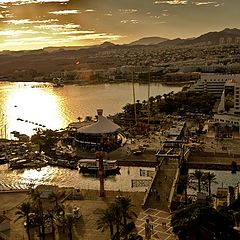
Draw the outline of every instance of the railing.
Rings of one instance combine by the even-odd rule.
[[[180,169],[178,167],[172,184],[172,185],[168,200],[168,208],[170,213],[171,211],[171,205],[172,201],[175,191],[177,183],[180,173]]]
[[[148,196],[153,184],[157,174],[160,169],[160,168],[163,163],[163,162],[165,159],[163,158],[160,162],[157,167],[157,172],[156,170],[153,176],[152,181],[147,190],[143,199],[142,207],[144,207],[146,203]]]
[[[0,232],[0,239],[3,240],[9,240],[9,237],[6,235]]]

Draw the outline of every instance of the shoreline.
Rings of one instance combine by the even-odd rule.
[[[131,80],[119,81],[108,81],[104,82],[90,81],[90,82],[86,80],[85,82],[75,81],[63,82],[64,85],[70,85],[85,86],[111,84],[120,84],[127,83],[132,84],[132,82]],[[192,81],[182,82],[173,82],[155,81],[150,81],[150,84],[159,84],[167,86],[184,87],[184,85],[192,83],[190,82]],[[29,81],[18,81],[10,80],[6,80],[4,81],[0,81],[0,84],[9,83],[30,83],[49,84],[53,84],[53,82],[49,81],[33,81],[35,80]],[[149,83],[146,81],[136,81],[133,83],[136,83],[146,85]]]

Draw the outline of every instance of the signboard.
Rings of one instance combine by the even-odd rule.
[[[131,180],[132,184],[132,188],[135,187],[149,187],[152,181],[151,179],[133,179]]]
[[[142,169],[140,167],[140,176],[149,177],[153,177],[155,172],[154,170],[150,170]]]

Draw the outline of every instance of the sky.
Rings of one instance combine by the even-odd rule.
[[[40,49],[49,46],[82,46],[99,44],[108,41],[118,44],[128,43],[144,37],[157,36],[171,39],[178,38],[187,38],[196,37],[204,33],[211,31],[219,31],[225,28],[240,28],[239,12],[240,6],[240,0],[215,0],[211,1],[201,0],[196,1],[194,0],[0,0],[0,50],[17,50]]]

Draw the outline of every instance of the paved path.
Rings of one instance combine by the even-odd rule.
[[[178,164],[177,159],[166,159],[161,166],[157,171],[155,178],[153,181],[150,191],[145,204],[145,208],[150,208],[148,207],[154,208],[165,211],[169,211],[169,197],[173,183],[178,168]]]
[[[144,227],[146,219],[148,218],[153,226],[153,232],[152,239],[170,240],[174,240],[179,239],[172,233],[172,229],[170,221],[171,221],[171,216],[168,212],[160,210],[149,208],[140,213],[136,222],[136,227],[138,231],[138,234],[142,236],[144,239],[145,231]]]

